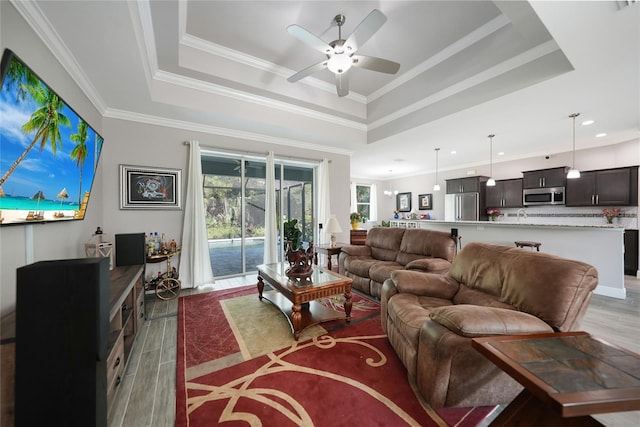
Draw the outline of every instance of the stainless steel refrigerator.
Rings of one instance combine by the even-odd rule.
[[[456,194],[446,194],[445,199],[445,221],[479,221],[480,215],[480,208],[479,193],[458,193]]]

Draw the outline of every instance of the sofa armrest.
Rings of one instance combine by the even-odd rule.
[[[420,296],[426,296],[447,299],[452,299],[459,289],[459,284],[450,277],[439,274],[426,273],[421,271],[405,270],[396,270],[391,273],[391,279],[399,293],[411,293]]]
[[[413,270],[433,273],[442,274],[446,274],[450,269],[452,264],[447,260],[440,258],[421,258],[412,261],[406,264],[405,268],[408,270]]]
[[[371,257],[371,249],[369,246],[361,245],[346,245],[341,247],[341,251],[348,255],[353,256],[362,256]]]
[[[497,335],[516,335],[554,332],[552,328],[542,320],[528,313],[507,309],[463,304],[436,308],[430,314],[430,318],[458,335],[470,338]]]

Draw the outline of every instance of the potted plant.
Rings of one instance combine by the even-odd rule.
[[[292,219],[284,222],[284,229],[283,227],[284,238],[287,243],[285,251],[289,249],[295,251],[297,250],[300,244],[300,240],[303,232],[299,228],[297,219]]]
[[[362,221],[362,215],[358,212],[352,212],[350,215],[350,220],[352,228],[353,229],[357,229],[358,227],[358,223]]]

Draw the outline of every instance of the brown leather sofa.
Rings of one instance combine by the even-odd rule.
[[[447,275],[418,273],[411,271],[397,271],[383,284],[381,300],[381,322],[390,342],[406,368],[408,376],[428,403],[433,407],[496,405],[510,402],[522,388],[519,384],[470,346],[472,337],[542,333],[576,330],[585,312],[598,281],[597,271],[590,265],[544,253],[511,247],[480,243],[469,243],[457,254]]]
[[[421,229],[415,229],[376,227],[368,231],[364,246],[351,245],[342,247],[339,257],[339,272],[353,279],[352,287],[375,297],[380,297],[382,285],[386,279],[390,278],[392,271],[405,269],[444,274],[448,272],[456,253],[456,241],[446,232]]]

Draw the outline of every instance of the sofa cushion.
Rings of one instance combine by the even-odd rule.
[[[361,257],[354,258],[350,257],[345,260],[344,264],[345,268],[349,273],[362,277],[369,278],[369,272],[372,266],[380,262],[378,260],[371,258],[359,258]]]
[[[374,227],[368,231],[365,245],[371,248],[371,256],[377,260],[384,261],[396,261],[397,256],[405,229],[399,228]]]
[[[425,321],[429,321],[429,316],[433,309],[440,307],[451,305],[451,301],[446,299],[427,297],[421,297],[414,294],[406,293],[400,293],[393,296],[388,302],[388,315],[389,319],[404,338],[417,348],[420,330]]]
[[[372,280],[381,284],[387,279],[391,277],[392,272],[403,268],[403,266],[393,261],[378,261],[372,265],[369,271],[369,276]]]
[[[456,304],[468,304],[491,307],[510,309],[515,310],[516,308],[509,304],[502,302],[497,298],[483,292],[474,289],[470,289],[465,285],[460,285],[457,293],[452,300]]]
[[[440,258],[449,262],[453,261],[456,251],[456,242],[451,238],[449,233],[438,231],[423,229],[412,229],[406,231],[402,238],[398,255],[396,261],[402,265],[406,265],[412,261],[421,258]]]
[[[435,308],[429,313],[431,319],[459,335],[471,338],[495,335],[512,335],[554,332],[552,328],[542,320],[532,315],[522,312],[506,309],[463,304],[445,307]]]

